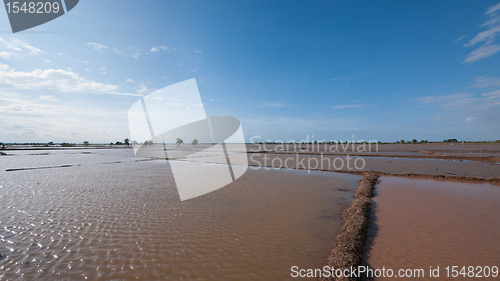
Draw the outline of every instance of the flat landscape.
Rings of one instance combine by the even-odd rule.
[[[354,151],[336,151],[333,145],[303,145],[285,148],[279,145],[247,145],[249,168],[243,176],[232,184],[204,196],[183,202],[179,201],[174,180],[167,164],[168,152],[176,150],[175,146],[168,147],[164,159],[153,157],[147,161],[138,161],[130,148],[77,147],[72,149],[11,146],[3,149],[1,158],[0,203],[4,206],[0,223],[2,279],[42,278],[77,278],[81,276],[99,280],[114,278],[131,280],[144,275],[153,278],[227,278],[234,280],[272,279],[289,280],[291,267],[320,268],[324,265],[342,227],[341,211],[349,205],[362,175],[369,170],[381,175],[375,188],[362,264],[375,268],[426,268],[440,266],[442,272],[447,265],[465,266],[469,265],[496,266],[500,260],[500,227],[497,203],[500,198],[500,144],[456,144],[378,144],[378,151],[358,151],[362,145],[354,145]],[[313,159],[320,161],[326,157],[345,161],[347,157],[361,158],[367,163],[363,169],[352,168],[318,167]],[[226,164],[210,153],[194,159],[179,157],[168,161],[195,161],[218,165]],[[237,153],[230,144],[226,144],[228,153]],[[193,149],[186,145],[177,149],[185,152]]]

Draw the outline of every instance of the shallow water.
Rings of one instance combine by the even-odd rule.
[[[468,266],[500,266],[500,197],[500,186],[483,183],[456,182],[390,177],[382,177],[376,187],[377,195],[373,198],[374,212],[369,230],[370,237],[367,247],[366,264],[373,268],[391,268],[395,271],[401,269],[424,269],[425,277],[417,280],[427,280],[446,279],[446,266],[458,266],[459,271],[465,266],[468,273]],[[429,268],[436,268],[440,267],[440,278],[430,277]],[[471,280],[468,276],[459,275],[451,280]],[[477,280],[496,280],[500,277],[488,278],[482,277]],[[398,280],[394,278],[377,278],[375,279]],[[399,280],[411,280],[406,277]]]
[[[181,202],[167,164],[160,161],[136,161],[132,151],[123,149],[107,150],[90,149],[62,151],[8,151],[13,156],[1,156],[0,164],[0,280],[110,280],[155,280],[162,279],[185,280],[290,280],[290,268],[295,265],[301,268],[316,268],[323,265],[342,223],[337,213],[351,202],[359,176],[322,172],[275,170],[250,170],[234,183],[206,195]],[[23,168],[44,168],[27,170]]]

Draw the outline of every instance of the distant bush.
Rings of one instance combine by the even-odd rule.
[[[456,143],[459,141],[456,139],[447,139],[442,142],[446,143]]]
[[[417,142],[417,139],[413,139],[412,142],[414,144],[418,143]]]
[[[72,147],[75,145],[73,144],[67,143],[63,142],[62,144],[61,142],[61,146],[66,147]]]

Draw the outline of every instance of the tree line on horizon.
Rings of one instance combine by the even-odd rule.
[[[369,142],[365,141],[361,142],[352,142],[346,141],[342,142],[338,141],[324,141],[298,142],[270,142],[266,141],[262,142],[254,142],[254,144],[288,144],[286,143],[295,144],[344,144],[348,143],[363,144],[375,143],[380,144],[415,144],[438,143],[500,143],[500,140],[490,141],[460,141],[455,138],[451,139],[446,139],[442,141],[434,141],[422,140],[418,141],[417,139],[407,140],[402,139],[394,142],[386,142],[376,141]],[[81,145],[86,146],[92,145],[89,141],[85,140],[81,144],[73,143],[65,143],[67,142],[57,143],[52,142],[44,143],[8,143],[0,142],[0,147],[4,147],[7,145],[21,145],[44,146],[46,147],[59,145],[65,147],[72,147]],[[123,142],[117,140],[115,143],[111,142],[108,144],[93,144],[96,145],[107,145],[111,146],[116,145],[123,145],[127,146],[134,145],[154,145],[153,141],[147,140],[141,143],[135,140],[131,141],[126,137]],[[195,139],[195,140],[191,143],[195,145],[199,142]],[[180,140],[175,144],[180,144],[184,142]]]

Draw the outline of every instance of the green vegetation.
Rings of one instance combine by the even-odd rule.
[[[178,138],[177,137],[176,142],[178,148],[180,144],[184,143],[182,139]]]
[[[85,146],[89,146],[90,145],[89,141],[84,141],[83,143]]]

